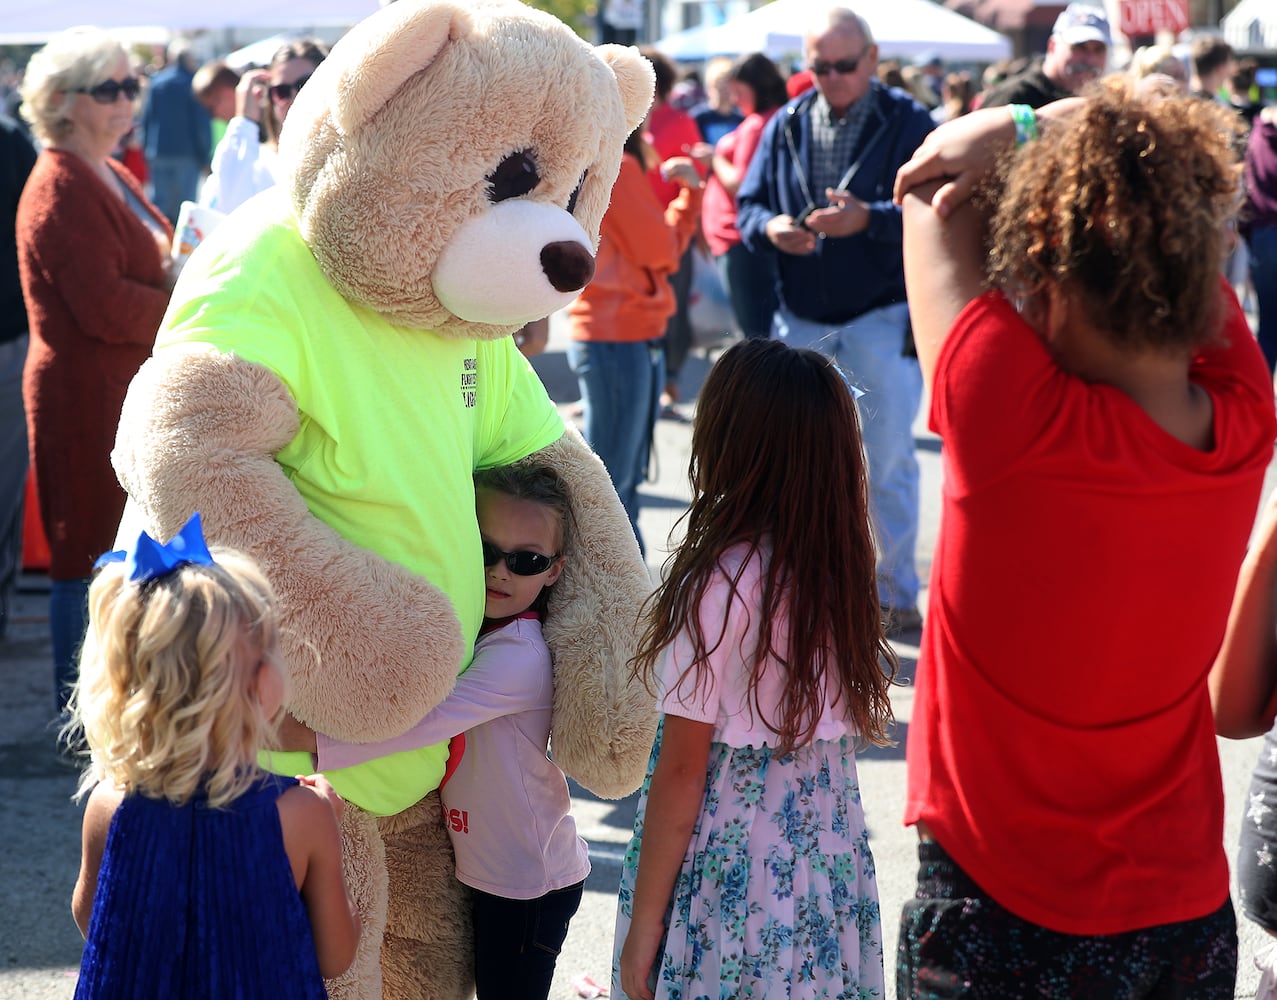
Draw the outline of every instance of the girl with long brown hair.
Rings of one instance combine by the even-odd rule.
[[[661,689],[662,718],[622,875],[612,996],[638,998],[709,994],[801,997],[883,991],[883,964],[876,884],[856,779],[855,744],[884,744],[891,715],[888,692],[896,663],[880,622],[863,453],[855,402],[842,374],[829,358],[775,341],[749,339],[728,350],[710,372],[698,404],[689,471],[693,489],[685,540],[667,564],[666,578],[649,602],[635,669]]]

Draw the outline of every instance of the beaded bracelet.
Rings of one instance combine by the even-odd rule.
[[[1037,138],[1039,134],[1035,111],[1031,106],[1023,104],[1013,104],[1009,107],[1015,127],[1015,143],[1017,147]]]

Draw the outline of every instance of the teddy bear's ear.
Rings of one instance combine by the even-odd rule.
[[[388,5],[355,26],[335,45],[333,55],[326,61],[341,66],[332,109],[334,122],[338,128],[348,133],[358,128],[380,110],[403,84],[433,61],[449,39],[459,37],[471,31],[473,26],[469,13],[460,6],[439,0],[399,0]]]
[[[651,104],[655,88],[655,75],[650,63],[633,47],[610,44],[597,46],[596,51],[613,71],[617,78],[630,132],[644,119]]]

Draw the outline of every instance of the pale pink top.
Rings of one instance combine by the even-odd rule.
[[[765,560],[770,557],[770,548],[765,545],[745,564],[733,596],[730,582],[741,568],[748,549],[743,542],[727,550],[719,560],[719,573],[707,588],[697,611],[707,646],[712,649],[725,624],[722,640],[709,656],[701,691],[694,687],[695,673],[689,674],[677,688],[679,677],[692,661],[692,644],[686,633],[680,634],[666,651],[661,663],[662,713],[713,724],[713,740],[734,747],[776,745],[776,735],[757,716],[747,695],[750,665],[758,644],[758,610],[761,606]],[[827,682],[823,708],[814,733],[814,740],[835,740],[856,733],[845,701],[835,701],[836,685]],[[775,723],[784,686],[784,667],[770,656],[756,690],[765,717]],[[783,612],[773,625],[773,648],[785,650],[788,640],[787,616]]]
[[[440,790],[455,855],[457,879],[475,889],[508,899],[533,899],[584,880],[590,870],[587,844],[576,834],[566,776],[547,756],[553,696],[552,660],[536,618],[517,618],[479,637],[471,666],[459,677],[451,695],[409,731],[394,739],[368,744],[343,743],[317,733],[319,770],[347,767],[393,753],[434,745],[464,731],[467,743],[459,764]]]

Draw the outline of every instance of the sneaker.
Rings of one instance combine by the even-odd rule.
[[[923,626],[923,617],[915,606],[893,608],[885,606],[881,608],[886,636],[894,638],[905,634],[920,632]]]

